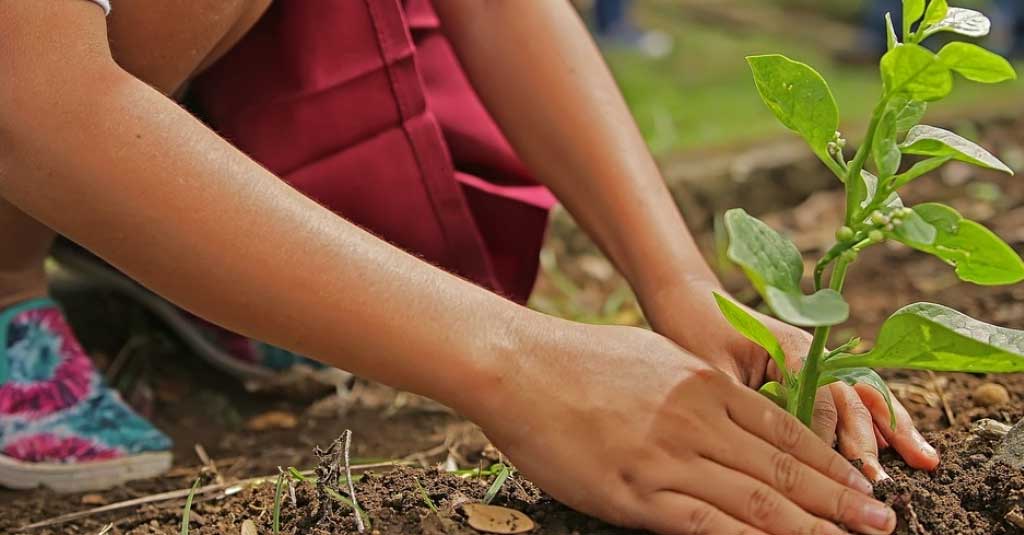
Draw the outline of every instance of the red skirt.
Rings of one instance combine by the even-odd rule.
[[[475,93],[444,35],[429,0],[277,0],[254,28],[230,52],[193,82],[190,97],[209,124],[228,140],[297,189],[349,220],[407,251],[519,302],[526,301],[536,277],[538,256],[553,196],[530,176]]]

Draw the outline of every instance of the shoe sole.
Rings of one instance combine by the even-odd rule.
[[[153,478],[167,471],[172,466],[172,454],[168,452],[154,452],[129,456],[119,459],[66,464],[25,462],[0,454],[0,486],[17,490],[25,490],[43,487],[62,493],[72,493],[104,490],[135,480]]]
[[[89,254],[77,250],[70,246],[58,244],[53,250],[53,258],[57,263],[48,267],[51,284],[56,290],[69,290],[98,289],[114,291],[134,300],[165,323],[185,344],[189,349],[221,370],[241,380],[248,390],[256,391],[286,388],[304,389],[304,384],[315,385],[328,385],[340,391],[350,388],[354,376],[342,370],[330,367],[315,370],[304,366],[284,372],[272,371],[262,367],[245,363],[225,352],[207,339],[175,306]]]

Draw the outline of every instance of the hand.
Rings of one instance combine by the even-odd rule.
[[[811,429],[829,445],[837,438],[840,452],[848,459],[859,459],[862,463],[862,470],[873,482],[888,478],[878,459],[879,448],[891,445],[910,466],[931,471],[940,463],[937,453],[917,430],[905,408],[893,397],[897,426],[895,430],[891,429],[888,408],[881,394],[869,387],[861,385],[854,387],[841,383],[834,383],[819,390]],[[780,380],[780,375],[774,363],[764,350],[735,331],[721,316],[712,296],[712,291],[723,293],[717,283],[699,283],[691,285],[687,292],[687,308],[675,310],[678,320],[658,325],[658,330],[689,350],[750,387],[756,388],[769,380]],[[810,346],[811,336],[805,331],[754,311],[749,311],[772,330],[787,354],[787,364],[794,372],[799,370]],[[707,318],[695,327],[689,319],[695,317]]]
[[[791,416],[771,402],[653,332],[633,328],[583,325],[552,319],[553,340],[529,346],[506,362],[500,381],[487,387],[484,404],[475,408],[477,423],[520,470],[556,498],[574,508],[622,526],[647,529],[663,534],[754,533],[760,534],[843,533],[834,521],[867,534],[891,533],[896,521],[893,511],[870,497],[871,485],[839,455]]]

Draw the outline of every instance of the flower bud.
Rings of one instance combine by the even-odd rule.
[[[854,231],[849,227],[844,225],[840,227],[837,231],[835,236],[838,242],[847,242],[853,239],[854,235]]]
[[[879,243],[885,240],[884,234],[881,231],[876,229],[869,232],[868,238],[871,243]]]
[[[871,213],[870,218],[871,222],[876,225],[884,225],[890,223],[890,218],[877,210]]]

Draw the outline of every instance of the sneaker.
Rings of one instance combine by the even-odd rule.
[[[0,311],[0,486],[17,489],[26,489],[44,486],[63,493],[105,489],[131,480],[154,477],[171,467],[170,439],[134,411],[106,384],[77,340],[56,303],[49,299],[34,299]]]
[[[163,321],[185,344],[190,350],[220,369],[239,378],[249,391],[284,391],[307,396],[315,396],[332,389],[342,392],[348,389],[353,379],[351,374],[278,347],[234,333],[190,314],[153,293],[94,256],[72,245],[59,244],[54,250],[54,262],[48,267],[51,283],[56,291],[68,291],[96,288],[114,291],[133,299]]]

